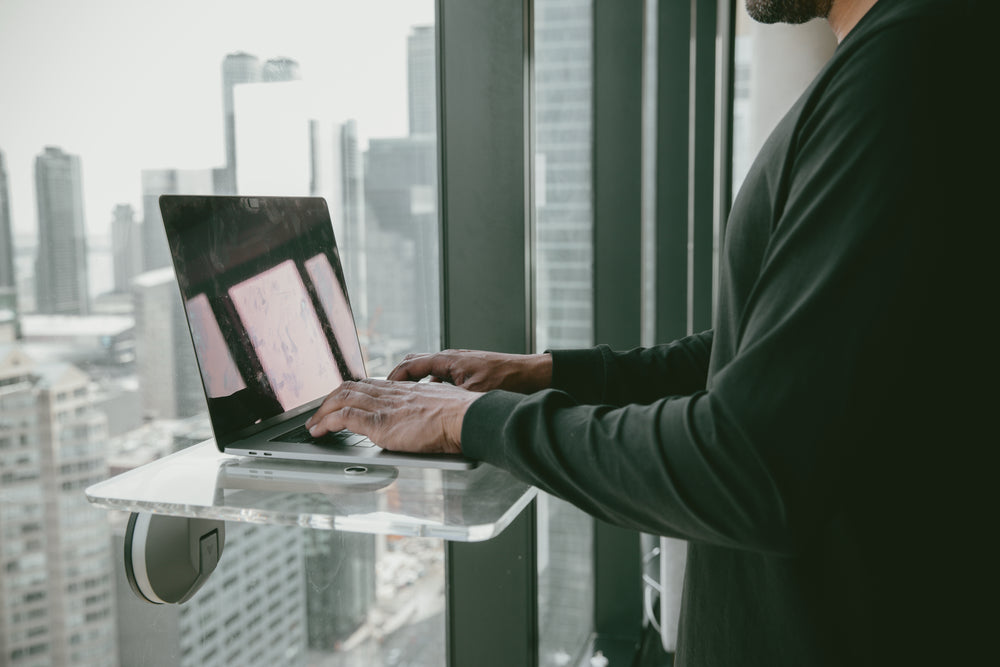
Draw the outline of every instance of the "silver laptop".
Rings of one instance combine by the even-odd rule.
[[[345,380],[366,378],[362,351],[350,305],[327,203],[319,197],[264,197],[163,195],[158,199],[218,448],[226,453],[264,458],[458,469],[475,468],[476,462],[457,455],[414,455],[383,450],[363,436],[344,431],[313,439],[303,425],[329,392]]]

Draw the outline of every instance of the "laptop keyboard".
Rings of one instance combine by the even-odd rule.
[[[372,447],[373,443],[365,437],[346,430],[330,432],[318,437],[313,437],[305,426],[302,425],[294,429],[271,439],[273,441],[307,443],[330,446]]]

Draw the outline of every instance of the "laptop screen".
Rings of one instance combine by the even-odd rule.
[[[165,195],[160,198],[160,207],[216,438],[221,446],[268,426],[279,415],[304,411],[346,379],[361,379],[366,373],[326,202],[322,198],[190,196]]]

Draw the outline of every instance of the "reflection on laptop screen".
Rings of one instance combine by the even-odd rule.
[[[326,202],[317,198],[175,197],[166,203],[164,222],[184,303],[217,440],[224,445],[266,425],[271,417],[302,410],[305,405],[328,394],[346,378],[357,379],[365,376],[361,350],[346,291]]]
[[[246,389],[246,385],[225,342],[220,328],[205,294],[200,294],[186,301],[185,306],[205,390],[208,397],[215,398],[230,396],[238,391]]]
[[[321,325],[302,280],[293,261],[288,260],[232,287],[228,291],[241,321],[249,336],[250,343],[268,381],[283,409],[288,410],[325,395],[329,390],[342,382],[332,352],[325,339]]]
[[[316,289],[324,311],[331,324],[340,349],[344,352],[346,362],[354,377],[364,374],[364,366],[359,347],[354,340],[355,333],[353,315],[346,298],[346,292],[341,287],[328,258],[323,254],[318,254],[305,262],[306,269]]]

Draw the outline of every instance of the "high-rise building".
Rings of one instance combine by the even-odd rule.
[[[5,321],[12,330],[12,338],[19,337],[17,290],[15,269],[12,224],[10,209],[9,186],[4,153],[0,150],[0,321]]]
[[[142,271],[146,272],[165,267],[171,267],[172,263],[158,202],[159,196],[163,194],[198,194],[207,195],[215,193],[215,181],[212,169],[148,169],[141,172],[143,216],[141,239]]]
[[[141,274],[134,280],[135,356],[144,412],[148,418],[173,419],[191,416],[205,411],[205,398],[173,268],[163,268]]]
[[[233,665],[252,667],[307,664],[306,581],[301,529],[227,522],[225,548],[218,567],[195,596],[182,605],[151,605],[136,598],[127,582],[121,558],[117,558],[117,603],[120,610],[119,633],[121,664],[148,667],[223,667]],[[124,525],[119,524],[114,531],[113,550],[123,554]]]
[[[244,52],[240,52],[227,55],[222,65],[224,141],[226,154],[226,162],[216,183],[217,194],[236,194],[236,156],[234,102],[234,89],[239,84],[257,82],[261,80],[261,67],[259,59],[255,56]]]
[[[385,355],[390,366],[399,359],[392,359],[394,349],[437,349],[440,345],[438,251],[438,234],[436,144],[433,135],[419,135],[410,137],[390,139],[371,139],[366,156],[364,184],[367,226],[368,296],[369,330],[373,359]],[[386,266],[396,267],[396,271],[412,277],[408,280],[400,282],[397,273],[384,271]]]
[[[535,12],[536,58],[535,62],[536,274],[536,306],[538,314],[537,347],[542,350],[551,347],[585,347],[592,344],[592,303],[593,289],[591,172],[592,132],[591,110],[592,52],[580,46],[590,44],[592,29],[592,11],[590,2],[575,0],[554,0],[539,4]]]
[[[301,80],[301,75],[299,63],[291,58],[283,57],[268,59],[264,64],[261,71],[261,80],[264,82],[279,82]]]
[[[114,208],[111,226],[111,238],[114,280],[114,291],[120,293],[129,291],[134,277],[140,273],[143,265],[142,258],[142,247],[141,230],[135,218],[135,212],[130,204],[119,204]]]
[[[14,252],[12,234],[12,224],[10,208],[9,186],[4,153],[0,150],[0,289],[16,287],[14,264]]]
[[[367,233],[364,200],[364,163],[359,147],[356,121],[348,120],[340,128],[339,156],[342,187],[341,208],[342,228],[338,233],[338,243],[341,249],[341,257],[347,283],[349,287],[352,307],[359,330],[367,331],[369,319],[369,300],[367,292]]]
[[[434,26],[415,26],[407,39],[408,107],[409,115],[409,135],[436,135],[436,76],[435,31]]]
[[[0,446],[0,536],[0,570],[5,574],[0,580],[0,664],[16,667],[23,665],[50,664],[50,639],[46,562],[45,499],[41,477],[41,451],[37,441],[37,418],[34,395],[33,363],[16,345],[0,345]]]
[[[105,478],[106,417],[94,408],[88,375],[68,363],[36,363],[15,345],[0,349],[0,414],[5,415],[0,428],[0,480],[4,489],[0,510],[0,560],[5,574],[0,589],[0,665],[118,665],[112,556],[105,513],[87,503],[82,489]]]
[[[46,503],[45,521],[49,619],[53,665],[117,665],[116,621],[112,557],[105,511],[91,505],[82,494],[85,488],[106,478],[105,450],[107,434],[105,415],[95,409],[88,375],[68,363],[38,364],[35,388],[38,419],[38,442],[41,447],[41,475]]]
[[[301,78],[299,63],[291,58],[274,58],[267,61],[262,65],[257,56],[243,52],[228,54],[222,63],[224,131],[226,158],[225,166],[216,172],[215,185],[216,194],[236,194],[238,190],[237,149],[235,111],[235,88],[242,84],[262,82],[284,82],[297,80]]]
[[[87,248],[84,218],[81,163],[78,156],[68,154],[56,147],[46,147],[43,153],[36,158],[35,173],[39,235],[35,273],[36,295],[36,309],[42,313],[87,314],[89,310],[89,297],[87,263]]]
[[[440,346],[438,251],[438,211],[436,129],[436,62],[435,31],[433,26],[415,26],[407,39],[409,137],[371,139],[364,157],[365,231],[365,300],[366,326],[362,328],[362,338],[368,341],[371,372],[387,372],[397,361],[397,350],[436,349]],[[380,268],[391,265],[412,278],[404,282]]]

